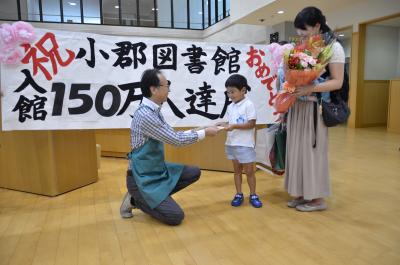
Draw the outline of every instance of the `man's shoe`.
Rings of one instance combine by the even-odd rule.
[[[258,195],[254,194],[250,195],[250,200],[249,198],[250,203],[253,207],[258,208],[262,207],[262,202],[260,200]]]
[[[124,197],[122,203],[120,207],[120,214],[122,218],[132,218],[133,216],[132,209],[135,208],[131,203],[132,197],[129,193],[130,192],[127,192]]]
[[[243,203],[244,197],[242,193],[237,193],[234,197],[232,201],[231,200],[231,205],[235,207],[237,207],[241,205]]]

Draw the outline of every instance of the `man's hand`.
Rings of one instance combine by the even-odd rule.
[[[217,135],[217,134],[219,130],[216,126],[209,126],[211,127],[207,127],[203,130],[205,130],[205,135],[208,136],[213,136]]]

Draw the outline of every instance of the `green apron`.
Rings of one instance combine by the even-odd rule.
[[[163,200],[167,198],[175,187],[181,175],[184,165],[165,162],[164,153],[164,144],[161,142],[154,139],[150,138],[144,145],[132,151],[128,154],[128,158],[130,159],[132,167],[132,173],[136,183],[143,197],[149,206],[149,207],[153,209],[159,205]]]

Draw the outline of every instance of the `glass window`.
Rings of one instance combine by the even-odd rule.
[[[174,0],[173,4],[174,18],[174,28],[187,28],[187,0]]]
[[[81,18],[80,1],[78,0],[71,0],[69,1],[63,1],[63,8],[64,22],[71,23],[81,23]]]
[[[42,5],[43,21],[57,22],[61,22],[60,2],[58,1],[60,0],[42,0]]]
[[[218,0],[218,14],[217,21],[219,21],[223,19],[224,10],[223,9],[223,0]]]
[[[18,20],[18,11],[17,2],[14,0],[1,0],[0,5],[0,19],[9,20]]]
[[[225,16],[230,16],[230,0],[226,0],[226,11]]]
[[[22,20],[35,21],[40,21],[40,17],[39,0],[21,0],[20,3],[21,14],[21,18]]]
[[[121,9],[122,25],[132,26],[136,26],[138,25],[137,20],[137,1],[135,0],[121,0]]]
[[[102,3],[103,23],[103,24],[112,25],[118,25],[120,24],[119,19],[119,5],[118,0],[103,0]]]
[[[99,24],[101,24],[100,5],[100,1],[98,0],[83,0],[83,7],[84,23]]]
[[[190,0],[189,6],[190,10],[190,28],[193,29],[201,29],[203,28],[202,21],[202,1],[196,0]]]
[[[173,0],[157,0],[157,19],[158,27],[166,27],[170,28],[171,26],[172,21],[171,20],[171,1]]]
[[[209,14],[208,10],[209,6],[208,0],[203,0],[204,2],[204,26],[205,28],[209,27]]]
[[[154,6],[154,1],[152,0],[139,0],[139,4],[140,26],[153,27],[155,27],[155,15],[157,11],[155,7]]]
[[[18,20],[18,1],[20,2],[21,20],[32,21],[40,21],[42,17],[43,22],[56,22],[77,23],[100,24],[136,26],[201,29],[206,28],[222,20],[224,16],[230,16],[230,0],[4,0],[0,0],[0,19],[7,20]],[[39,3],[41,3],[42,15],[40,13]],[[227,8],[224,11],[224,2]],[[188,19],[188,8],[189,10],[189,22]]]
[[[210,13],[211,17],[211,25],[212,25],[216,23],[215,8],[215,1],[217,0],[211,0],[210,3],[211,1],[210,5],[211,3],[211,11]]]

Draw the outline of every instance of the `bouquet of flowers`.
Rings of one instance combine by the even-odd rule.
[[[296,91],[296,87],[302,86],[310,84],[322,74],[332,55],[332,46],[335,40],[333,33],[326,33],[324,34],[314,35],[305,39],[301,39],[295,40],[295,44],[294,48],[286,52],[283,59],[285,74],[285,82],[283,85],[283,91],[279,93],[275,101],[275,107],[278,113],[285,113],[294,103],[297,98],[291,94]]]

